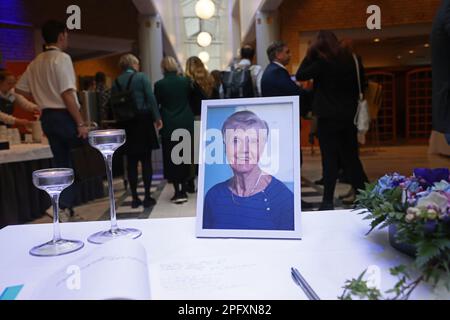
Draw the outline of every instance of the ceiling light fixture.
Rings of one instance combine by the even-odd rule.
[[[375,38],[372,40],[376,43],[380,42],[382,40],[379,38]]]
[[[196,3],[195,8],[195,12],[198,17],[202,19],[207,20],[213,17],[215,13],[216,8],[214,2],[210,0],[200,0]]]
[[[200,32],[197,37],[197,42],[199,46],[203,47],[207,47],[211,45],[212,41],[212,37],[210,33],[206,32]]]
[[[210,56],[208,52],[204,51],[203,51],[199,53],[198,56],[203,63],[206,64],[210,61]]]

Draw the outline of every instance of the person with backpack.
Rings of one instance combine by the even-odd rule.
[[[162,129],[163,125],[151,84],[149,79],[146,74],[139,72],[140,66],[138,58],[131,54],[126,54],[120,58],[119,65],[123,72],[116,80],[112,86],[111,95],[111,104],[115,118],[119,127],[125,129],[126,133],[126,141],[123,151],[127,158],[127,162],[128,178],[132,195],[132,208],[137,208],[143,204],[145,208],[156,205],[156,200],[152,198],[150,193],[153,173],[152,166],[152,150],[160,149],[157,137],[156,130]],[[144,203],[137,195],[138,172],[138,163],[141,162],[145,193]]]
[[[263,73],[262,67],[258,65],[254,65],[252,61],[253,61],[255,53],[254,49],[250,45],[246,45],[241,48],[240,53],[241,60],[236,64],[231,66],[229,70],[224,72],[223,78],[224,94],[224,98],[244,98],[261,97],[261,80]]]

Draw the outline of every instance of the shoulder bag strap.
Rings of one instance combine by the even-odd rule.
[[[127,84],[126,90],[129,91],[132,83],[133,78],[135,77],[136,73],[133,73],[130,77]]]
[[[133,73],[130,77],[127,83],[126,90],[129,91],[131,86],[132,81],[134,77],[136,74],[137,73]],[[115,80],[115,84],[119,91],[119,92],[123,91],[118,78]]]
[[[364,98],[361,86],[360,70],[358,58],[357,58],[356,54],[353,54],[353,58],[355,62],[357,74],[358,86],[359,90],[359,94],[360,100],[363,100]]]
[[[122,88],[118,80],[118,77],[115,81],[115,84],[117,88],[119,91],[120,93],[122,90]]]

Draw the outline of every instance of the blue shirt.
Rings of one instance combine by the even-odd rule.
[[[294,230],[294,195],[282,182],[273,177],[272,180],[265,190],[250,197],[240,197],[233,194],[229,187],[229,181],[219,183],[209,190],[205,198],[203,217],[203,229],[210,229],[267,230]]]

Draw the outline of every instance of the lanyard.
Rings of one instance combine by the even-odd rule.
[[[44,46],[44,52],[53,51],[60,51],[60,49],[56,47],[52,46]]]

